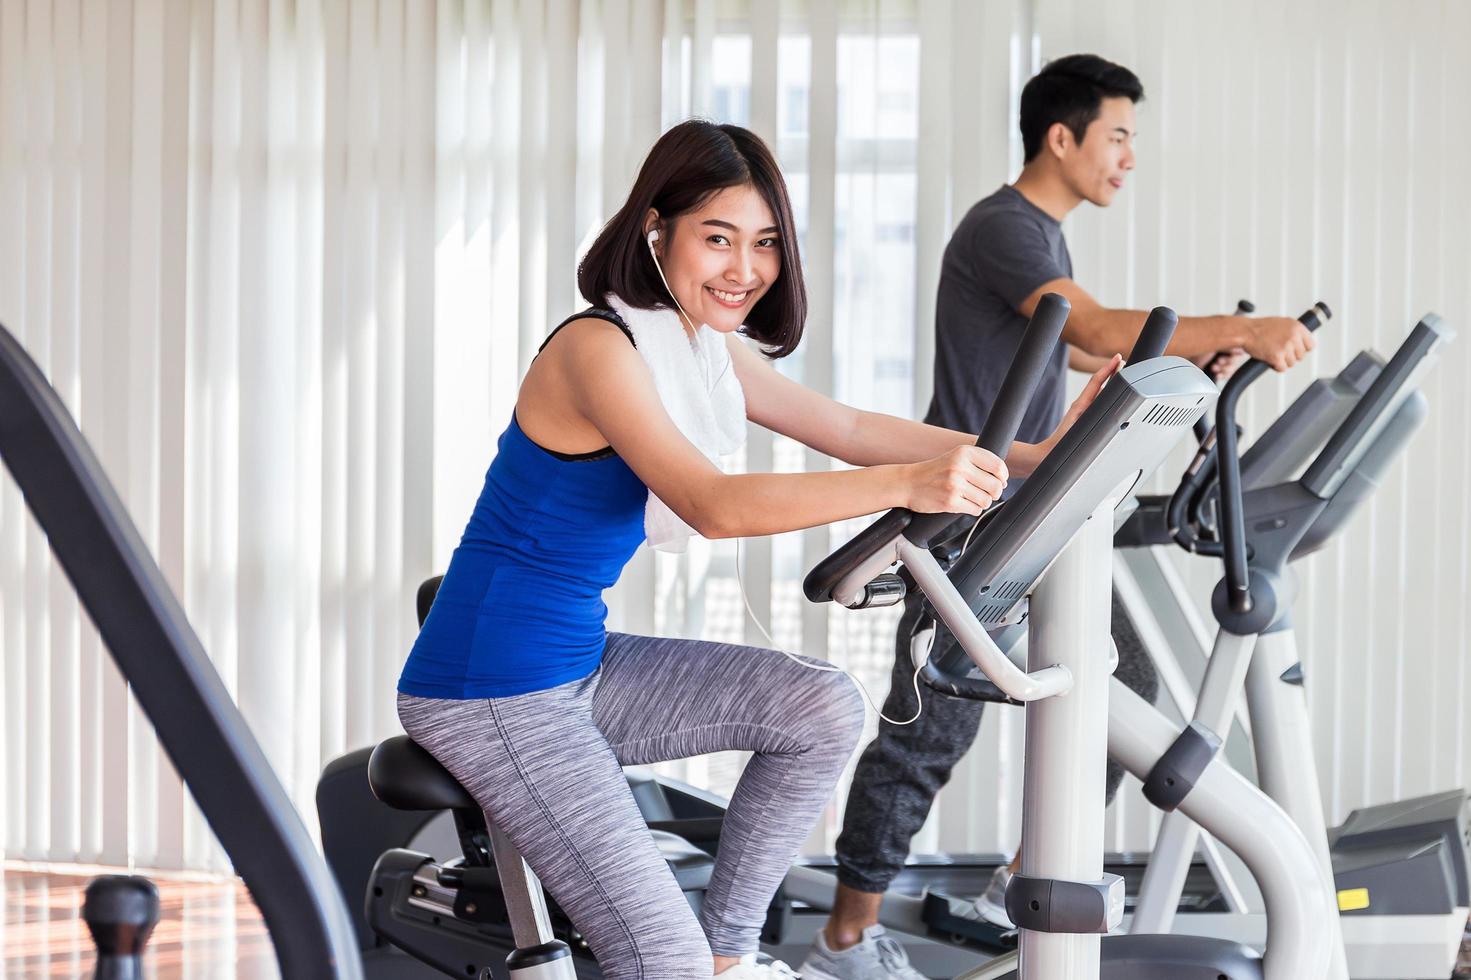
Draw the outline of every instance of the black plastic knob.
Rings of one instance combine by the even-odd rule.
[[[94,879],[86,889],[82,915],[93,937],[97,950],[97,965],[93,980],[143,980],[143,951],[149,937],[159,918],[160,904],[157,888],[149,879],[140,876],[110,875]]]

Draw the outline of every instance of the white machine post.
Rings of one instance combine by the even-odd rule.
[[[1294,631],[1286,627],[1265,633],[1258,639],[1257,652],[1246,679],[1246,697],[1254,729],[1258,780],[1262,789],[1284,809],[1302,831],[1319,862],[1329,888],[1337,895],[1326,829],[1305,690],[1300,677],[1293,683],[1288,672],[1300,667]],[[1340,916],[1333,916],[1334,964],[1328,980],[1343,980],[1349,976]]]
[[[1025,767],[1022,866],[1008,894],[1008,907],[1022,899],[1036,912],[1037,904],[1017,891],[1027,880],[1104,884],[1099,893],[1119,905],[1107,913],[1113,927],[1122,916],[1122,887],[1108,888],[1104,880],[1104,798],[1110,676],[1114,666],[1110,645],[1113,498],[1103,502],[1063,550],[1038,585],[1031,599],[1028,672],[1054,665],[1064,666],[1073,676],[1072,688],[1061,695],[1029,702],[1026,707],[1025,757],[1041,762]],[[1088,933],[1023,929],[1020,933],[1020,980],[1098,980],[1101,930]],[[1064,909],[1052,909],[1053,929],[1067,916]]]

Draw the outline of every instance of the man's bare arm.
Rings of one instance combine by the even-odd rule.
[[[1288,369],[1314,347],[1312,333],[1291,317],[1182,316],[1166,353],[1194,359],[1240,348],[1279,371]],[[1105,308],[1072,279],[1059,278],[1039,286],[1018,308],[1023,315],[1030,316],[1041,296],[1054,291],[1066,297],[1073,306],[1062,335],[1063,341],[1086,354],[1101,358],[1130,352],[1147,316],[1147,311]]]

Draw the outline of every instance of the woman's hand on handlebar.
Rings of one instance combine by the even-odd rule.
[[[1094,372],[1082,391],[1069,408],[1056,430],[1038,446],[1040,457],[1045,457],[1096,399],[1105,383],[1121,369],[1124,363],[1123,355],[1115,354],[1106,364]]]
[[[907,465],[908,498],[905,505],[909,510],[921,513],[946,513],[977,516],[999,498],[1006,484],[1008,473],[1005,462],[995,455],[977,446],[959,446],[934,459]]]

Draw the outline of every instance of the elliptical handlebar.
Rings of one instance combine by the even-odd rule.
[[[1049,293],[1041,297],[1033,313],[976,445],[1003,458],[1009,451],[1044,370],[1061,336],[1071,305],[1061,294]],[[855,573],[866,576],[858,588],[888,567],[897,558],[883,552],[900,535],[921,549],[956,520],[954,514],[917,514],[906,508],[893,508],[814,567],[804,581],[804,593],[811,602],[825,602],[834,599],[834,589]]]
[[[1236,405],[1245,389],[1269,369],[1265,362],[1253,358],[1234,374],[1223,390],[1216,407],[1215,446],[1220,487],[1220,547],[1225,566],[1226,595],[1229,608],[1234,612],[1245,613],[1252,609],[1236,421]],[[1297,319],[1311,331],[1315,331],[1332,316],[1331,310],[1321,300]]]
[[[1126,365],[1131,365],[1163,355],[1178,325],[1178,315],[1168,307],[1158,306],[1151,310],[1127,358]]]
[[[1372,439],[1392,414],[1390,410],[1400,403],[1415,374],[1438,347],[1455,336],[1439,315],[1430,312],[1419,321],[1365,394],[1358,402],[1305,472],[1299,482],[1304,489],[1319,499],[1328,499],[1337,491]]]
[[[65,404],[22,345],[0,325],[0,460],[8,470],[109,653],[157,733],[160,743],[244,881],[264,919],[282,976],[362,980],[363,968],[350,915],[342,895],[268,759],[208,655],[148,547]]]
[[[1198,524],[1201,507],[1219,480],[1220,443],[1222,430],[1218,424],[1208,428],[1201,440],[1201,445],[1182,477],[1166,508],[1167,531],[1179,546],[1192,553],[1220,557],[1225,553],[1221,540],[1202,539]],[[1217,417],[1221,417],[1221,405],[1225,402],[1234,421],[1234,403],[1243,389],[1268,370],[1264,362],[1251,360],[1241,367],[1228,382],[1217,405]],[[1297,319],[1314,332],[1333,315],[1325,302],[1320,301]],[[1229,440],[1233,457],[1240,430],[1232,421]],[[1237,313],[1254,311],[1255,307],[1248,300],[1239,300]],[[1234,392],[1230,399],[1225,396],[1227,391]],[[1236,469],[1239,476],[1239,456]]]
[[[1197,443],[1205,443],[1213,427],[1210,414],[1207,413],[1195,421],[1193,428]],[[1256,312],[1255,304],[1248,299],[1243,298],[1238,300],[1232,315],[1237,316],[1248,316]]]
[[[976,445],[1002,458],[1009,452],[1047,363],[1060,340],[1062,331],[1071,310],[1071,303],[1059,293],[1047,293],[1042,296],[1034,310],[1020,344],[1012,360],[987,420],[978,436]]]

